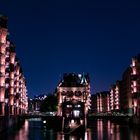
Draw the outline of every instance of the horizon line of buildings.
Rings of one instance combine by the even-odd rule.
[[[0,15],[0,116],[19,115],[27,112],[28,106],[28,99],[27,94],[26,83],[22,68],[20,64],[20,62],[16,54],[15,48],[15,44],[12,43],[8,38],[8,34],[7,23],[8,19],[6,16]]]
[[[117,81],[116,82],[116,83],[111,86],[110,91],[105,91],[94,94],[91,98],[91,112],[94,113],[99,113],[114,112],[118,112],[131,115],[140,116],[140,54],[138,54],[138,55],[132,58],[132,61],[129,67],[123,72],[122,79]]]

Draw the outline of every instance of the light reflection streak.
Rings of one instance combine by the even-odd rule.
[[[25,120],[25,123],[23,127],[22,126],[22,130],[21,128],[17,134],[16,133],[15,140],[28,140],[29,126],[29,121],[27,120]]]

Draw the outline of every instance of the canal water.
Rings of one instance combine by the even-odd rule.
[[[89,129],[88,127],[84,133],[83,133],[68,135],[69,134],[63,135],[62,133],[53,131],[52,129],[47,129],[47,127],[44,127],[42,122],[41,119],[27,119],[22,127],[17,129],[7,131],[7,132],[0,134],[0,140],[140,140],[140,129],[138,128],[132,128],[125,124],[120,124],[113,122],[112,122],[109,120],[105,120],[99,119],[90,121],[89,124]]]

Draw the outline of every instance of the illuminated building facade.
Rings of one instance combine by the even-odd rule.
[[[14,115],[18,115],[26,112],[27,110],[28,104],[27,95],[26,84],[25,80],[19,60],[17,58],[15,50],[15,45],[7,39],[8,34],[7,23],[7,17],[3,16],[0,16],[0,114],[1,116]]]
[[[75,118],[84,117],[86,116],[90,108],[90,83],[89,76],[84,74],[77,74],[72,73],[68,74],[64,74],[62,81],[59,84],[57,88],[58,107],[58,116],[70,117]]]
[[[106,112],[119,112],[130,115],[140,116],[140,54],[137,56],[132,58],[132,61],[130,67],[129,67],[123,72],[122,79],[121,81],[117,81],[114,85],[111,86],[110,92],[111,93],[107,94],[107,101],[104,100],[106,100],[105,97],[103,102],[103,98],[104,97],[102,93],[103,92],[92,95],[91,102],[91,113],[100,113],[106,111],[102,108],[107,108]]]
[[[105,92],[101,92],[96,94],[97,96],[97,111],[98,113],[102,113],[109,112],[110,111],[109,106],[109,92],[107,91],[103,91]]]
[[[125,70],[123,74],[122,79],[121,81],[117,81],[115,85],[113,85],[110,91],[110,107],[111,111],[115,111],[120,110],[120,112],[125,113],[130,115],[134,115],[139,116],[140,114],[140,55],[137,56],[132,58],[132,62],[130,66]]]
[[[131,71],[131,88],[132,100],[133,114],[137,116],[140,116],[140,54],[137,56],[132,58]]]
[[[120,96],[121,88],[120,90],[121,85],[120,87],[120,81],[117,81],[115,85],[112,85],[110,92],[110,110],[114,112],[114,111],[117,112],[115,111],[120,111]]]
[[[103,113],[110,112],[110,103],[109,92],[108,91],[105,91],[97,93],[94,95],[92,95],[91,100],[91,112],[94,113]]]

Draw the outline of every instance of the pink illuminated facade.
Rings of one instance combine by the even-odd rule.
[[[27,95],[26,84],[24,76],[18,59],[17,60],[15,49],[15,45],[8,40],[7,39],[8,32],[7,27],[7,17],[3,16],[0,16],[0,114],[1,116],[10,115],[18,115],[27,112],[28,103],[27,100]]]
[[[131,67],[132,71],[131,69],[131,78],[132,76],[131,81],[131,86],[132,102],[133,110],[133,114],[137,116],[140,116],[140,55],[139,55],[136,57],[132,58],[132,62]]]
[[[104,92],[100,92],[95,94],[91,96],[91,113],[103,113],[110,112],[110,99],[109,92],[107,91],[102,91]]]
[[[114,112],[114,111],[117,112],[115,111],[120,111],[120,90],[121,92],[120,87],[120,81],[117,81],[116,84],[111,87],[110,94],[110,110]]]
[[[111,111],[119,111],[125,114],[131,115],[140,116],[140,55],[139,55],[136,57],[132,58],[132,62],[130,66],[125,70],[123,74],[122,79],[121,81],[117,81],[116,84],[111,87],[110,94],[110,107]]]
[[[89,76],[87,75],[81,74],[77,74],[72,73],[68,74],[64,74],[63,80],[60,82],[57,88],[58,107],[58,115],[60,116],[75,117],[79,117],[83,116],[87,114],[90,108],[90,87]]]
[[[140,54],[137,56],[132,58],[132,61],[130,66],[123,72],[122,79],[121,81],[117,81],[114,85],[111,86],[110,92],[107,96],[107,100],[109,101],[103,101],[103,97],[101,93],[98,93],[94,95],[92,95],[91,99],[91,112],[94,113],[99,113],[104,112],[104,107],[106,108],[107,106],[106,112],[120,112],[127,115],[132,116],[140,116]]]
[[[102,113],[109,112],[110,111],[109,100],[109,92],[105,91],[103,92],[101,92],[96,94],[97,96],[97,113]]]

